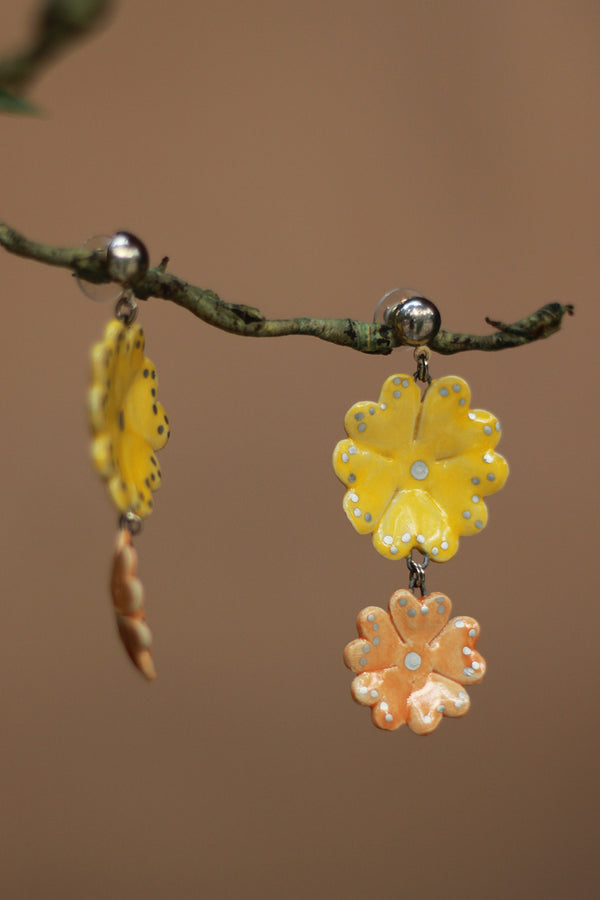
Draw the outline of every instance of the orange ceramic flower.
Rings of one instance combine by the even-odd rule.
[[[389,613],[378,607],[368,607],[362,610],[356,623],[360,638],[347,645],[344,655],[345,664],[358,675],[352,682],[351,690],[355,701],[372,708],[373,723],[380,728],[393,731],[405,723],[417,734],[427,734],[435,729],[443,716],[462,716],[469,710],[470,700],[464,686],[481,681],[485,673],[485,661],[474,649],[480,631],[478,623],[470,617],[459,617],[448,621],[452,604],[447,596],[437,592],[418,599],[410,590],[397,590],[389,600]]]
[[[156,671],[150,650],[152,635],[146,620],[144,608],[144,589],[141,581],[136,577],[137,565],[137,554],[131,543],[131,533],[126,529],[122,529],[118,535],[110,584],[117,625],[121,640],[130,658],[134,664],[148,680],[155,680]]]

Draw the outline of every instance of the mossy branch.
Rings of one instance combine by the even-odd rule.
[[[215,292],[192,285],[180,278],[165,271],[168,260],[166,256],[157,267],[151,269],[132,289],[137,299],[144,300],[153,297],[171,301],[186,309],[208,324],[234,334],[253,337],[272,337],[300,334],[310,335],[329,342],[370,354],[387,354],[402,344],[390,328],[383,324],[358,321],[350,318],[330,319],[307,317],[288,319],[267,319],[257,308],[223,301]],[[432,351],[447,355],[468,350],[494,351],[524,345],[551,335],[560,329],[563,316],[573,314],[573,306],[552,302],[516,322],[508,324],[490,319],[485,320],[497,330],[489,335],[464,334],[441,330],[429,346]],[[7,251],[25,258],[69,269],[81,279],[98,284],[110,282],[105,251],[81,248],[60,248],[33,242],[0,221],[0,243]]]

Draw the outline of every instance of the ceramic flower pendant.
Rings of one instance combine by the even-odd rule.
[[[407,557],[414,548],[440,562],[450,559],[457,552],[459,537],[481,531],[488,520],[484,498],[502,488],[508,473],[507,462],[494,450],[501,434],[499,422],[490,412],[470,409],[470,389],[464,380],[453,375],[432,381],[421,400],[420,389],[413,377],[403,374],[390,376],[384,383],[378,402],[359,402],[350,409],[344,420],[348,438],[337,443],[333,458],[335,473],[347,488],[343,503],[347,516],[358,533],[372,535],[373,544],[380,554],[391,560]]]
[[[461,717],[471,708],[467,687],[482,681],[486,664],[475,648],[480,629],[476,620],[464,616],[450,619],[451,601],[444,593],[425,593],[425,570],[430,559],[443,562],[454,556],[461,536],[480,532],[488,521],[484,498],[502,488],[508,474],[507,462],[495,450],[501,433],[498,421],[490,412],[470,409],[470,389],[464,380],[453,375],[430,381],[425,363],[421,380],[428,384],[422,397],[418,382],[419,376],[393,375],[385,381],[378,402],[358,402],[346,413],[345,426],[348,437],[337,444],[333,457],[334,472],[347,488],[343,508],[358,533],[371,535],[376,550],[388,559],[406,559],[411,574],[410,587],[418,586],[424,596],[419,598],[410,590],[397,590],[390,599],[388,612],[373,605],[363,609],[357,620],[359,638],[346,646],[343,660],[355,674],[351,691],[356,702],[370,707],[375,726],[392,731],[406,723],[412,731],[423,735],[432,732],[444,717]],[[422,564],[412,559],[414,550],[424,555]]]
[[[352,695],[358,703],[371,707],[373,723],[381,729],[394,730],[406,723],[417,734],[426,734],[434,730],[444,716],[456,717],[465,715],[471,705],[465,686],[478,683],[485,674],[485,661],[475,649],[480,629],[476,620],[464,616],[450,620],[451,602],[446,595],[437,592],[418,599],[410,590],[397,590],[389,600],[389,612],[374,606],[361,610],[357,622],[359,639],[347,644],[344,655],[345,664],[357,675],[351,684]]]
[[[122,528],[118,534],[110,581],[110,588],[119,636],[132,662],[148,680],[154,680],[157,674],[151,653],[152,634],[146,620],[144,607],[145,595],[143,584],[137,576],[137,553],[133,547],[130,531]]]
[[[141,517],[149,516],[153,508],[152,494],[160,487],[162,477],[156,454],[167,442],[170,435],[169,421],[162,404],[157,400],[158,380],[155,367],[144,354],[145,340],[143,330],[139,325],[128,325],[115,318],[107,326],[103,340],[92,348],[92,382],[88,396],[89,417],[92,433],[91,455],[96,469],[105,480],[113,502],[121,512],[131,511]]]

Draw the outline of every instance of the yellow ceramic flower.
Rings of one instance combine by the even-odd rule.
[[[374,547],[390,560],[406,557],[414,547],[441,563],[456,554],[459,536],[478,533],[487,523],[487,510],[482,498],[499,490],[506,480],[508,469],[505,459],[494,451],[500,436],[500,424],[490,412],[470,409],[470,389],[465,381],[453,375],[432,381],[422,400],[419,388],[413,377],[406,375],[393,375],[384,384],[378,402],[359,402],[350,409],[345,418],[345,428],[349,437],[336,445],[333,460],[336,475],[347,487],[343,505],[349,519],[360,534],[372,533]]]
[[[118,509],[123,512],[131,510],[141,517],[149,515],[153,507],[152,494],[161,484],[161,472],[154,452],[165,446],[170,434],[169,421],[164,409],[157,399],[158,381],[154,365],[144,354],[145,338],[140,325],[126,325],[114,318],[107,326],[103,340],[92,348],[92,382],[88,397],[88,405],[92,436],[91,454],[95,467],[105,480],[112,498]]]
[[[480,631],[478,623],[470,617],[449,619],[452,604],[447,596],[435,593],[419,599],[409,590],[397,590],[389,600],[389,613],[378,607],[368,607],[359,614],[357,625],[360,638],[347,645],[344,655],[345,664],[358,675],[352,682],[351,690],[355,701],[372,708],[372,720],[379,729],[394,730],[406,723],[415,733],[426,734],[435,729],[443,716],[461,717],[470,709],[470,700],[463,686],[481,681],[486,669],[484,660],[474,648]]]

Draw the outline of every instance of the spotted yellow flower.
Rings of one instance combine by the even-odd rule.
[[[357,702],[371,707],[373,723],[381,729],[394,730],[406,723],[415,733],[426,734],[435,729],[443,716],[463,716],[470,709],[470,700],[464,686],[480,682],[485,674],[485,661],[475,649],[480,630],[477,622],[469,617],[449,619],[452,604],[446,595],[435,593],[419,599],[409,590],[397,590],[389,600],[389,612],[374,606],[363,609],[358,618],[357,627],[360,638],[347,645],[344,655],[345,664],[358,675],[351,684],[352,695]]]
[[[169,421],[164,409],[157,399],[158,381],[155,367],[144,354],[145,338],[140,325],[126,325],[114,318],[107,326],[103,340],[92,347],[92,381],[88,396],[88,406],[92,435],[91,454],[96,469],[106,481],[111,496],[118,509],[123,512],[131,510],[141,517],[149,515],[153,507],[152,493],[160,486],[162,475],[155,455],[166,443],[170,435]]]
[[[422,400],[419,387],[412,376],[394,374],[385,381],[378,402],[359,402],[350,409],[344,420],[348,438],[337,443],[333,458],[335,474],[347,487],[343,505],[349,519],[360,534],[371,533],[374,546],[383,555],[391,560],[406,557],[414,547],[441,563],[456,554],[460,536],[478,533],[487,523],[487,510],[482,498],[501,489],[508,475],[508,464],[494,449],[500,437],[500,424],[490,412],[470,409],[470,389],[465,381],[453,375],[432,381]]]

